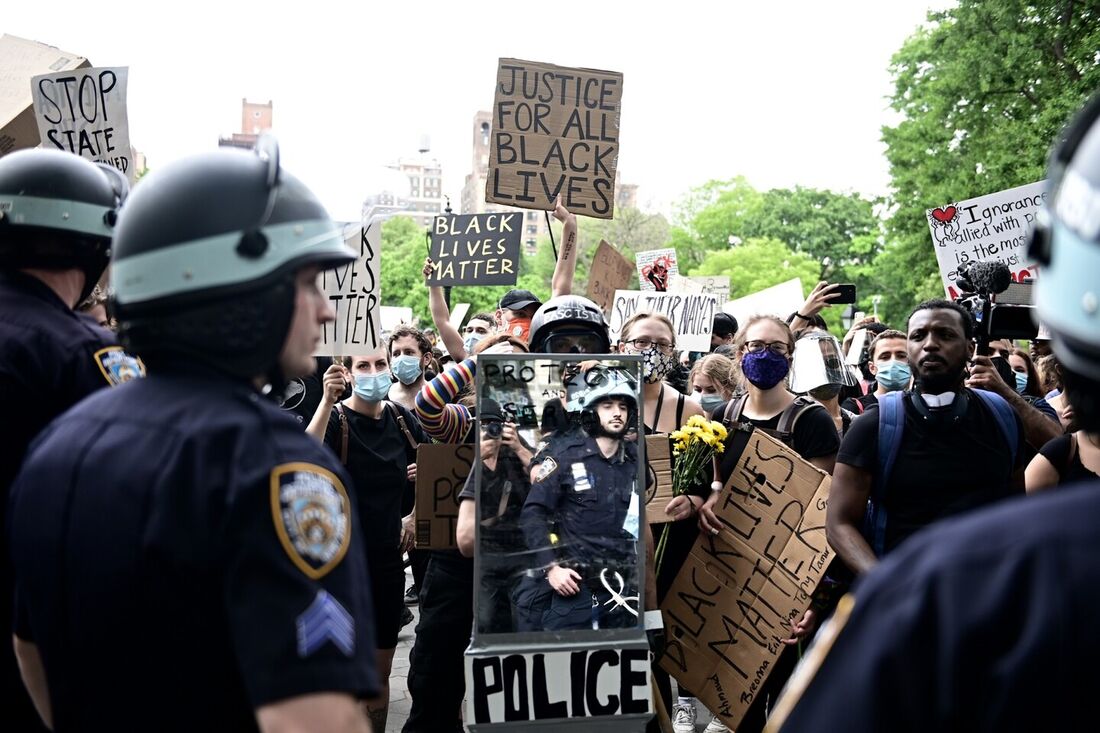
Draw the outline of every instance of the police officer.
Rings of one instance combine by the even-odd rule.
[[[57,416],[91,392],[142,374],[142,365],[122,351],[112,333],[98,326],[92,318],[74,312],[74,307],[91,293],[108,262],[114,222],[129,186],[116,170],[94,164],[72,154],[42,149],[19,151],[0,158],[0,403],[5,419],[0,449],[0,527],[4,526],[8,490],[33,437]],[[41,725],[22,684],[10,645],[0,643],[2,672],[0,729],[23,730]],[[12,583],[6,540],[0,553],[0,624],[10,629]]]
[[[553,440],[534,470],[531,489],[519,518],[529,550],[534,552],[554,595],[542,617],[544,630],[628,627],[637,624],[637,579],[631,570],[636,564],[636,542],[639,538],[639,502],[635,486],[638,468],[636,444],[623,438],[638,416],[635,391],[626,380],[609,375],[606,384],[594,387],[584,398],[582,417],[583,432]]]
[[[277,147],[265,137],[257,153],[227,149],[190,158],[151,173],[136,189],[117,225],[112,301],[123,343],[146,360],[153,376],[90,397],[50,426],[32,449],[11,491],[12,554],[16,576],[16,646],[25,680],[42,717],[57,730],[226,730],[249,729],[370,730],[357,700],[380,691],[373,660],[371,609],[362,540],[349,479],[331,451],[302,433],[296,422],[263,395],[312,370],[322,325],[335,317],[318,284],[318,272],[353,261],[338,229],[306,186],[279,168]]]
[[[1071,730],[1089,726],[1100,676],[1096,662],[1100,653],[1100,636],[1095,629],[1095,610],[1100,602],[1100,484],[1093,484],[1007,502],[936,526],[910,539],[868,574],[852,595],[842,600],[833,623],[822,630],[818,642],[777,706],[769,728],[782,731]],[[1044,273],[1035,285],[1038,315],[1051,330],[1053,350],[1067,370],[1066,391],[1085,432],[1100,432],[1100,97],[1096,97],[1070,128],[1051,159],[1045,221],[1038,224],[1029,251]]]

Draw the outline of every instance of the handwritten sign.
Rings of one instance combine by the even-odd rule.
[[[571,212],[599,218],[613,219],[614,189],[618,157],[620,108],[623,78],[621,73],[579,68],[569,68],[502,57],[499,62],[495,91],[486,201],[530,209],[552,210],[558,194]]]
[[[317,355],[354,355],[375,350],[382,345],[380,330],[380,282],[378,274],[381,238],[379,221],[364,228],[357,224],[345,226],[345,243],[359,255],[353,262],[335,269],[322,271],[322,288],[329,299],[336,315],[335,321],[324,324]]]
[[[687,292],[715,294],[721,304],[729,300],[730,285],[728,276],[687,276],[676,274],[672,274],[669,279],[668,292]]]
[[[640,284],[641,291],[653,291],[664,292],[668,291],[671,277],[679,274],[676,250],[671,248],[636,253],[636,263]]]
[[[667,523],[675,520],[665,512],[664,508],[673,497],[671,453],[668,434],[653,434],[645,437],[647,469],[649,476],[647,481],[646,506],[646,521],[651,524]]]
[[[474,446],[470,444],[421,444],[417,449],[416,508],[415,546],[420,549],[453,549],[457,547],[455,532],[458,514],[459,497],[474,463]]]
[[[669,317],[676,329],[676,347],[681,350],[710,351],[710,336],[714,315],[718,310],[717,297],[709,294],[648,292],[620,290],[615,293],[609,323],[610,336],[613,342],[620,338],[623,323],[638,311],[661,313]]]
[[[572,718],[636,716],[637,727],[623,729],[641,730],[652,713],[652,697],[648,647],[634,646],[620,647],[595,647],[576,650],[549,649],[538,652],[517,651],[494,654],[471,654],[466,657],[466,722],[473,725],[527,721],[544,721]]]
[[[753,431],[715,508],[721,527],[718,535],[701,535],[662,604],[668,642],[659,664],[694,694],[730,728],[735,730],[773,668],[783,648],[782,639],[789,637],[791,620],[801,617],[834,554],[825,539],[825,516],[831,478],[800,458],[796,452],[760,431]]]
[[[425,283],[429,286],[484,285],[513,285],[517,282],[523,221],[520,213],[492,213],[472,215],[442,215],[435,218],[432,225],[430,250],[434,268]]]
[[[0,156],[16,150],[36,147],[42,142],[34,112],[31,79],[38,74],[89,67],[89,62],[84,58],[47,45],[4,33],[0,38]]]
[[[606,241],[601,240],[594,254],[589,272],[587,291],[587,297],[597,304],[604,313],[610,312],[615,291],[628,287],[635,273],[635,266]]]
[[[1037,268],[1027,257],[1026,246],[1038,209],[1044,205],[1046,197],[1046,183],[1041,181],[1011,189],[930,209],[926,212],[945,291],[949,298],[956,298],[960,292],[955,283],[958,265],[966,262],[999,260],[1008,266],[1013,282],[1037,277]]]
[[[128,67],[83,69],[38,75],[31,79],[33,104],[42,143],[45,147],[74,153],[90,161],[108,164],[122,172],[133,182],[135,173],[133,165],[127,114]]]

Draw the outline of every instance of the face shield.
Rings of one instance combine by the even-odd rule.
[[[841,353],[841,346],[835,337],[825,332],[815,331],[807,334],[797,341],[793,357],[790,379],[790,391],[801,394],[828,384],[848,386],[855,386],[858,382],[845,363]]]

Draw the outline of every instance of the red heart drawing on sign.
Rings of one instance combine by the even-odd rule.
[[[941,223],[946,223],[951,221],[955,218],[957,211],[955,206],[949,206],[942,208],[937,208],[932,211],[932,216]]]

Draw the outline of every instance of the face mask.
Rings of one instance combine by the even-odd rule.
[[[1021,394],[1025,392],[1028,382],[1028,374],[1025,372],[1014,372],[1016,391]]]
[[[878,383],[881,384],[886,391],[896,391],[905,389],[909,384],[911,376],[911,370],[908,362],[893,360],[884,365],[879,365],[876,378]]]
[[[709,416],[715,409],[726,401],[719,394],[713,393],[704,394],[702,393],[696,393],[695,398],[702,408]]]
[[[529,335],[531,319],[527,318],[514,318],[506,323],[505,329],[508,334],[526,343],[529,339]]]
[[[354,391],[356,395],[368,402],[378,403],[386,398],[392,383],[390,372],[382,372],[375,374],[356,374]]]
[[[485,336],[477,334],[470,334],[465,337],[463,341],[463,345],[468,357],[472,355],[476,346]]]
[[[654,384],[661,381],[676,365],[676,358],[675,351],[671,354],[665,354],[655,346],[640,352],[643,357],[643,377],[646,383]]]
[[[842,386],[838,384],[827,384],[820,387],[815,388],[809,391],[810,396],[819,401],[827,401],[836,398],[839,394]]]
[[[394,374],[403,385],[411,385],[419,378],[422,373],[421,359],[410,355],[400,355],[392,359],[392,370]]]
[[[763,390],[771,389],[784,380],[790,370],[790,364],[786,356],[777,354],[766,348],[759,352],[744,354],[741,361],[741,369],[747,380],[756,387]]]

